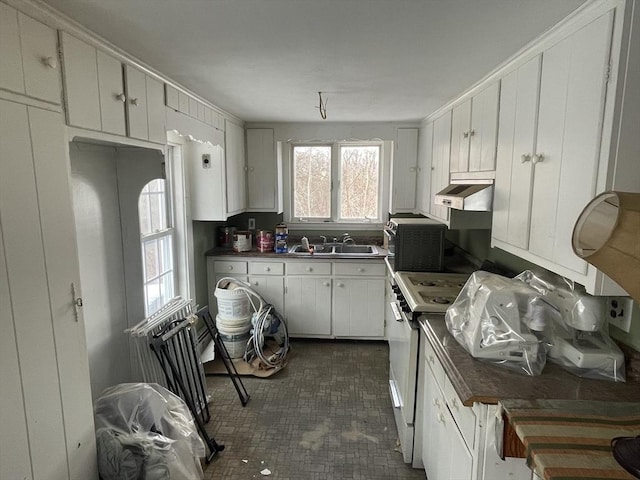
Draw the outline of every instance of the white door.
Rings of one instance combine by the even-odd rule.
[[[263,297],[265,301],[273,305],[276,310],[279,314],[284,316],[284,278],[280,276],[250,276],[249,281],[251,287]]]
[[[65,152],[63,123],[60,114],[0,100],[0,128],[4,133],[0,138],[0,168],[11,175],[0,176],[0,233],[3,253],[0,292],[3,314],[0,318],[2,334],[1,360],[4,386],[0,395],[0,422],[12,435],[0,438],[0,478],[97,478],[95,437],[84,326],[82,312],[74,308],[74,296],[80,294],[78,261],[69,184],[69,163]]]
[[[145,74],[141,71],[129,65],[125,65],[125,75],[127,95],[127,107],[128,135],[131,137],[146,140],[148,139],[147,97],[146,94],[146,83]]]
[[[352,278],[335,278],[333,283],[333,302],[332,306],[333,332],[334,336],[357,337],[384,337],[385,289],[385,279],[381,278],[372,279]]]
[[[61,32],[61,40],[64,62],[64,75],[67,121],[68,125],[95,130],[101,130],[101,122],[97,65],[97,53],[95,48],[79,40],[65,32]]]
[[[104,132],[126,136],[125,107],[126,98],[125,96],[122,64],[115,58],[110,56],[103,52],[97,51],[97,65],[99,81],[99,92],[102,129]]]
[[[450,173],[463,172],[467,172],[469,168],[469,144],[471,108],[471,99],[453,108],[451,126],[451,150]]]
[[[536,146],[535,171],[531,218],[531,233],[529,250],[536,255],[553,261],[582,274],[586,273],[587,264],[573,253],[571,246],[571,234],[578,216],[584,207],[594,196],[600,144],[613,17],[613,10],[605,14],[548,50],[543,55],[537,142]]]
[[[61,103],[61,94],[60,71],[58,63],[57,44],[57,34],[55,30],[19,12],[19,20],[22,55],[22,66],[24,70],[25,93],[30,96],[57,104]]]
[[[411,211],[415,208],[416,196],[418,132],[416,128],[399,128],[397,131],[397,137],[395,154],[393,160],[392,187],[392,213],[404,211]]]
[[[532,183],[533,179],[531,158],[534,154],[541,57],[537,56],[503,78],[500,96],[499,128],[495,185],[492,234],[494,238],[524,249],[528,247]]]
[[[434,196],[449,184],[449,168],[451,141],[451,110],[434,120],[433,142],[433,152],[431,172],[432,173],[431,184],[431,205],[430,212],[434,217],[444,221],[449,220],[449,208],[435,204]]]
[[[227,215],[233,215],[245,211],[246,207],[246,186],[245,159],[244,128],[229,121],[226,121],[225,133],[226,161],[227,203]]]
[[[331,278],[325,277],[287,276],[285,280],[285,304],[284,308],[289,334],[294,335],[331,335]]]
[[[275,153],[274,133],[272,129],[250,129],[246,129],[247,161],[247,193],[248,197],[247,208],[251,211],[277,211],[277,169]]]
[[[421,128],[419,133],[418,154],[418,169],[416,195],[416,208],[418,212],[428,216],[430,208],[431,180],[431,169],[433,149],[433,122]]]
[[[471,120],[471,129],[469,132],[469,157],[468,168],[469,172],[490,171],[495,170],[496,148],[498,129],[499,96],[500,88],[500,82],[496,82],[483,90],[473,97],[472,103]]]

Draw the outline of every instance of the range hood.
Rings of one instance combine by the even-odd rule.
[[[492,210],[493,190],[493,180],[481,181],[475,180],[471,181],[467,180],[460,183],[452,183],[435,195],[435,204],[459,210],[488,212]]]

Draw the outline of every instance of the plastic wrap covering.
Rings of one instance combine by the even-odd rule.
[[[583,287],[565,279],[552,274],[535,274],[530,271],[524,271],[515,278],[537,291],[545,304],[544,319],[551,327],[551,347],[548,353],[549,360],[578,376],[583,377],[625,382],[624,354],[607,334],[606,313],[606,297],[595,297],[586,293]]]
[[[190,412],[180,398],[158,384],[126,383],[107,388],[96,401],[94,408],[100,479],[105,480],[158,480],[162,479],[181,480],[203,479],[203,474],[199,459],[205,455],[205,446],[198,434]]]
[[[545,366],[548,332],[545,332],[545,325],[539,321],[540,310],[544,308],[540,301],[538,292],[523,282],[483,271],[477,271],[472,274],[454,302],[448,309],[445,316],[447,328],[457,341],[473,356],[481,360],[491,362],[528,375],[539,375]]]

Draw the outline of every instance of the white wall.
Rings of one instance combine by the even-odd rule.
[[[137,199],[143,186],[152,179],[161,176],[160,164],[163,158],[157,151],[135,148],[121,148],[72,142],[70,148],[74,208],[83,295],[92,395],[94,399],[107,387],[122,382],[134,381],[137,376],[130,362],[129,338],[123,331],[144,318],[142,282],[142,265],[139,240]]]

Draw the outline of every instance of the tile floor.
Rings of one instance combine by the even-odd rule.
[[[402,479],[425,479],[424,471],[405,465],[396,445],[397,434],[388,391],[388,345],[383,342],[342,342],[299,340],[293,339],[287,367],[268,379],[242,377],[251,398],[243,409],[229,377],[224,376],[207,376],[208,387],[212,395],[212,418],[208,425],[208,432],[226,448],[205,468],[205,479],[240,480],[266,478],[282,480],[358,479],[377,480]],[[272,472],[269,477],[263,477],[260,472],[266,468]]]

